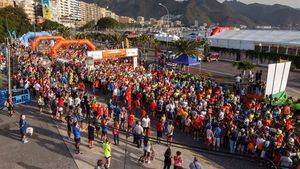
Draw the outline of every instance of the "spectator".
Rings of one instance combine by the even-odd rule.
[[[196,157],[194,157],[193,163],[192,161],[189,165],[189,169],[202,169],[202,167],[200,163]]]
[[[88,128],[88,136],[89,148],[92,148],[93,146],[94,138],[95,128],[89,121]]]
[[[21,139],[23,143],[28,143],[28,139],[26,137],[26,132],[28,127],[28,123],[25,118],[26,118],[25,115],[22,114],[20,117],[19,124],[20,131],[21,137]]]
[[[119,145],[119,124],[116,120],[114,123],[113,132],[114,141],[115,145]]]
[[[72,127],[73,134],[74,136],[75,146],[76,150],[75,153],[78,154],[80,153],[80,143],[81,139],[80,132],[80,127],[78,123],[76,122],[75,121]]]
[[[172,158],[171,151],[170,147],[168,147],[164,154],[164,165],[163,169],[170,169],[172,161]]]
[[[143,126],[142,128],[141,123],[142,122],[138,121],[133,130],[134,135],[134,139],[136,142],[138,148],[142,147],[141,146],[141,141],[144,130],[143,132]]]
[[[179,151],[177,151],[175,156],[174,157],[174,169],[183,169],[182,164],[183,166],[183,161],[181,156],[181,152]]]

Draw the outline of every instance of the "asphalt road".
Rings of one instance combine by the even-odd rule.
[[[196,68],[206,72],[209,72],[213,74],[220,75],[224,77],[231,77],[230,81],[231,79],[233,82],[233,76],[237,75],[240,72],[236,68],[232,66],[232,63],[228,62],[218,61],[214,61],[216,62],[209,62],[211,63],[204,62],[201,64],[201,68],[200,66],[197,66]],[[298,72],[291,72],[290,71],[287,85],[287,89],[286,90],[290,96],[293,96],[299,98],[300,96],[300,73]],[[263,79],[266,80],[267,76],[267,72],[268,72],[267,68],[263,67],[255,67],[257,68],[253,71],[260,70],[264,71],[263,72]]]

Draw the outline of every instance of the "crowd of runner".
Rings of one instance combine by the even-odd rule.
[[[42,58],[40,53],[33,52],[28,48],[14,44],[13,51],[18,54],[19,70],[14,76],[14,87],[30,89],[33,96],[37,101],[41,111],[50,106],[53,118],[60,121],[65,119],[70,139],[73,132],[76,149],[76,153],[80,153],[80,132],[83,128],[88,131],[89,147],[93,147],[94,133],[103,143],[103,153],[106,160],[105,165],[109,168],[111,156],[109,139],[107,135],[108,131],[112,131],[115,145],[119,145],[119,134],[121,130],[132,132],[134,142],[140,148],[143,142],[145,154],[141,160],[149,163],[153,151],[149,139],[154,133],[159,144],[165,136],[168,145],[172,144],[174,135],[180,132],[188,134],[195,140],[199,140],[199,146],[222,151],[227,150],[231,153],[248,154],[270,159],[281,168],[289,168],[296,165],[300,157],[299,143],[300,137],[295,134],[292,117],[294,113],[290,105],[277,106],[272,104],[274,98],[268,97],[261,99],[244,99],[249,86],[238,86],[233,90],[210,79],[204,78],[199,75],[193,75],[175,71],[171,69],[157,70],[149,70],[141,65],[134,69],[127,59],[103,61],[92,69],[88,68],[84,62],[69,58],[79,56],[84,59],[85,50],[80,51],[69,49],[63,49],[59,54],[60,59],[67,55],[68,62],[61,62],[53,59],[49,66],[41,64]],[[173,159],[175,167],[183,164],[179,151]],[[107,99],[107,105],[97,103],[97,95]],[[172,158],[168,158],[169,150],[165,154],[165,164],[167,169]],[[255,81],[261,84],[261,77],[256,77]],[[85,129],[83,122],[88,124]]]

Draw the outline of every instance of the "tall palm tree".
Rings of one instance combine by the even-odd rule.
[[[199,53],[197,49],[198,48],[202,46],[201,43],[201,42],[194,41],[190,40],[185,40],[182,39],[178,40],[173,44],[174,50],[177,55],[185,54],[193,56],[191,55],[198,55]]]
[[[147,53],[146,49],[147,45],[149,47],[152,41],[152,38],[150,36],[143,34],[142,35],[138,37],[138,42],[141,43],[143,48],[142,53],[144,54],[145,58],[146,61],[147,59]]]
[[[157,57],[159,49],[160,41],[159,41],[156,39],[152,38],[151,40],[151,44],[153,47],[155,51],[155,56]]]
[[[112,44],[113,48],[124,48],[124,46],[125,36],[122,34],[113,34],[109,36],[109,39]]]

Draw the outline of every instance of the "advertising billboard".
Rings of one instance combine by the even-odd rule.
[[[43,17],[44,19],[51,20],[52,16],[51,13],[50,4],[49,0],[41,0],[42,5],[42,9]]]
[[[291,65],[291,62],[286,62],[282,63],[270,64],[268,66],[268,70],[266,88],[265,95],[276,94],[280,92],[282,92],[286,90],[287,83],[290,69]]]

